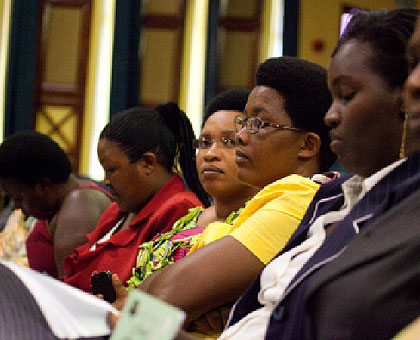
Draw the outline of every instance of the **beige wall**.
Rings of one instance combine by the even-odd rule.
[[[0,143],[3,139],[4,135],[4,121],[5,99],[6,77],[7,71],[8,51],[9,39],[10,19],[12,4],[12,0],[0,0]]]
[[[397,7],[394,0],[347,0],[343,1],[333,0],[301,0],[300,22],[299,35],[298,56],[320,64],[326,67],[328,66],[331,53],[339,37],[339,27],[340,17],[343,6],[353,6],[365,9],[393,9]],[[313,50],[312,45],[315,40],[322,40],[324,43],[324,50],[317,52]]]

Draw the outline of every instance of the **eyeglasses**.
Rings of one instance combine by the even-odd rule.
[[[254,116],[250,117],[244,117],[239,115],[235,117],[235,127],[236,133],[246,127],[247,131],[252,134],[256,134],[262,129],[269,126],[282,130],[303,131],[303,130],[289,126],[275,123],[266,122],[262,121],[259,117]]]
[[[207,149],[211,148],[214,143],[218,141],[217,140],[209,138],[200,138],[198,139],[194,139],[193,142],[193,148],[196,149]],[[224,148],[230,149],[235,147],[235,139],[232,137],[221,137],[218,144],[219,147]]]

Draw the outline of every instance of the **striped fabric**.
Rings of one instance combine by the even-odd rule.
[[[56,337],[50,328],[41,310],[36,301],[28,289],[18,276],[6,265],[0,261],[0,340],[41,340],[64,339],[71,339],[64,337],[60,338]],[[93,337],[71,338],[74,339],[107,339],[108,337]],[[55,303],[55,301],[49,301],[49,303]],[[57,301],[61,298],[57,296]]]

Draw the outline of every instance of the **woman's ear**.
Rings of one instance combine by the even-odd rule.
[[[298,158],[305,159],[309,159],[317,156],[319,153],[321,146],[321,141],[320,137],[316,134],[312,132],[306,132],[303,137],[301,141],[301,145],[300,149],[298,153]]]
[[[138,166],[144,171],[146,175],[150,175],[156,167],[158,164],[158,160],[156,156],[157,155],[152,152],[145,152],[142,157],[142,158],[137,161]]]

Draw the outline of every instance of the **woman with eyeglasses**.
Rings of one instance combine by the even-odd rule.
[[[237,176],[242,181],[261,190],[247,205],[221,238],[213,242],[213,224],[206,228],[195,251],[163,271],[157,272],[145,280],[140,288],[187,311],[187,323],[198,318],[208,311],[236,300],[264,267],[282,248],[299,223],[319,185],[309,177],[329,169],[335,159],[328,147],[329,142],[328,129],[323,123],[323,118],[332,100],[327,85],[327,72],[323,67],[297,58],[283,57],[270,59],[261,64],[257,72],[257,85],[251,92],[243,114],[235,118],[236,132],[236,163],[238,167]],[[189,330],[203,330],[201,319],[189,326]],[[224,326],[218,323],[218,331]],[[208,319],[203,319],[203,323],[208,323]],[[215,313],[217,319],[220,313]]]
[[[212,99],[206,108],[202,130],[199,138],[193,140],[193,147],[197,149],[196,164],[199,179],[205,191],[212,197],[214,204],[204,210],[201,206],[189,210],[188,214],[177,221],[169,232],[157,234],[151,241],[146,242],[139,246],[139,250],[136,267],[128,283],[132,287],[136,287],[151,274],[177,261],[186,255],[191,247],[195,245],[204,229],[209,223],[218,222],[224,222],[229,225],[233,223],[242,207],[257,193],[257,189],[239,181],[236,175],[237,169],[235,161],[235,138],[234,117],[243,112],[250,91],[243,89],[230,89],[218,95]]]

